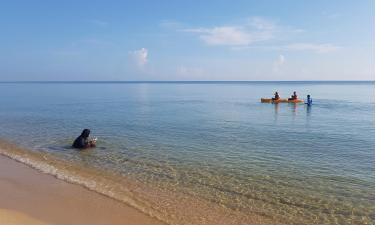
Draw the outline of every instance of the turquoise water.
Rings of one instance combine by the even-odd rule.
[[[247,224],[242,215],[252,214],[285,224],[375,224],[375,82],[246,82],[124,83],[0,83],[0,138],[12,141],[35,152],[51,154],[67,162],[73,162],[84,167],[92,167],[135,180],[151,190],[155,189],[178,195],[183,194],[186,199],[199,199],[207,204],[218,205],[231,217],[226,224]],[[276,90],[283,97],[288,97],[295,90],[303,99],[308,94],[312,95],[314,106],[308,107],[303,104],[272,104],[260,103],[260,97],[271,97]],[[98,148],[81,152],[68,147],[83,128],[90,128],[93,136],[99,137]],[[190,221],[187,214],[176,211],[172,216],[165,212],[163,216],[173,218],[182,224],[211,224],[207,222]],[[166,196],[161,201],[174,202]],[[192,210],[192,214],[199,215],[199,211]]]

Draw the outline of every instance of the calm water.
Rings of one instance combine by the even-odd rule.
[[[67,169],[70,162],[115,174],[117,178],[134,180],[142,185],[142,195],[129,196],[142,201],[143,211],[151,210],[171,223],[192,224],[213,224],[215,220],[192,219],[191,213],[200,218],[212,213],[215,218],[215,212],[199,211],[199,207],[211,205],[227,213],[229,219],[222,224],[246,224],[246,215],[253,215],[288,224],[375,224],[375,83],[367,82],[358,83],[318,82],[289,82],[247,83],[235,82],[231,83],[0,83],[0,138],[7,139],[41,154],[51,154],[67,162]],[[311,108],[302,104],[264,104],[259,101],[261,97],[269,97],[277,90],[284,98],[296,91],[302,98],[311,93],[314,103]],[[70,144],[83,128],[90,128],[93,136],[99,137],[98,148],[81,152],[69,148]],[[173,201],[180,193],[185,201],[197,204],[197,210],[190,206],[189,212],[180,209],[172,210],[167,205],[180,204]],[[117,180],[105,186],[115,196]]]

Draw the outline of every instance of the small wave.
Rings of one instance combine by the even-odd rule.
[[[67,182],[81,185],[90,190],[122,202],[131,206],[150,216],[172,225],[183,224],[199,224],[206,225],[210,224],[221,225],[232,224],[243,225],[251,223],[254,224],[279,224],[274,221],[270,222],[268,218],[263,217],[256,215],[252,215],[227,208],[225,206],[186,194],[163,189],[153,185],[147,185],[135,180],[116,174],[98,170],[93,168],[85,168],[72,162],[67,162],[56,157],[50,153],[33,151],[22,148],[6,141],[0,140],[0,154],[25,164],[33,168]]]
[[[37,170],[55,177],[58,179],[63,180],[67,182],[81,185],[88,189],[123,202],[151,216],[163,221],[163,219],[157,214],[147,210],[141,203],[131,198],[131,189],[127,189],[125,185],[121,187],[121,196],[114,191],[110,184],[111,182],[110,176],[103,171],[95,171],[88,169],[81,168],[77,165],[65,162],[47,153],[41,153],[23,149],[13,144],[2,141],[0,143],[0,154],[1,154],[17,161],[25,164]],[[128,191],[128,195],[124,194]],[[133,184],[128,186],[134,186]]]

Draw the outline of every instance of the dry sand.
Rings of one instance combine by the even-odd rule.
[[[48,224],[53,225],[86,225],[84,224],[96,225],[162,225],[163,223],[142,213],[131,207],[92,191],[90,191],[78,185],[68,183],[57,179],[50,175],[41,173],[21,163],[15,161],[4,156],[0,156],[0,225],[44,225]]]
[[[32,217],[22,213],[16,211],[3,209],[0,209],[0,225],[22,225],[47,225],[47,223],[45,223]]]

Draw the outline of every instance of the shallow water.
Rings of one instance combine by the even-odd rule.
[[[68,171],[70,162],[76,166],[106,172],[107,185],[101,188],[102,193],[106,191],[118,199],[123,195],[138,202],[138,207],[172,223],[185,224],[218,224],[213,218],[224,214],[227,218],[221,224],[247,224],[250,214],[286,224],[375,224],[375,97],[375,82],[213,82],[191,83],[0,83],[0,137],[14,142],[38,153],[51,155],[66,162],[64,168]],[[314,103],[310,108],[303,104],[263,104],[258,100],[262,97],[269,97],[276,90],[285,98],[295,90],[302,97],[311,93]],[[91,128],[93,136],[98,136],[98,148],[79,152],[68,147],[83,128]],[[118,187],[123,180],[131,181],[132,191],[121,191]],[[101,177],[94,172],[87,178],[95,181]],[[195,205],[188,210],[178,205],[188,206],[189,202]],[[71,176],[78,175],[80,169],[75,169]],[[210,212],[197,210],[210,208]]]

